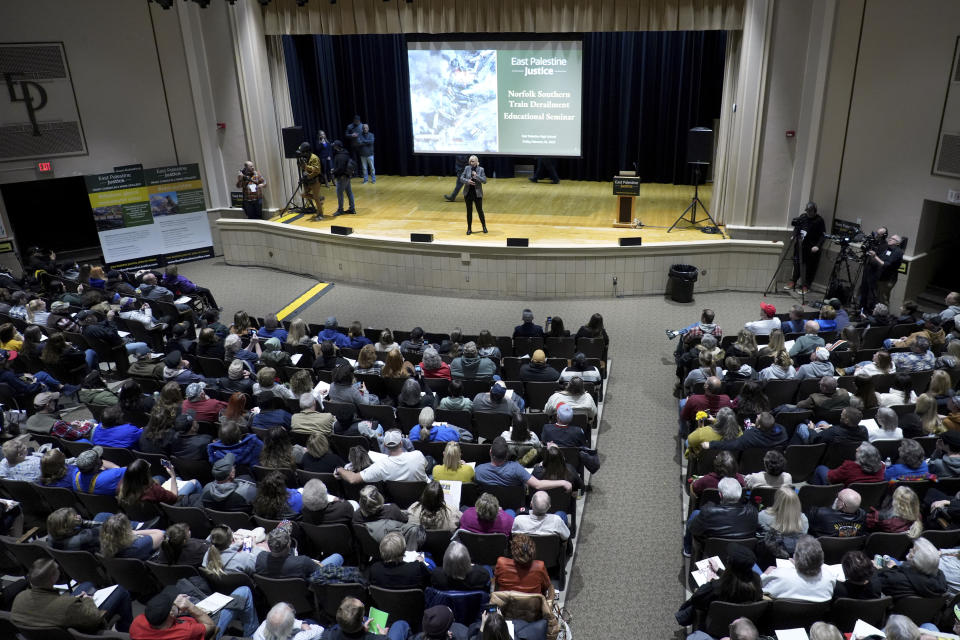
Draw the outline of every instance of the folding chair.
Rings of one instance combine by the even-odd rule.
[[[386,589],[374,586],[370,586],[368,590],[374,606],[388,613],[388,625],[397,620],[406,620],[410,625],[412,633],[419,631],[423,615],[425,596],[423,591],[419,589]]]

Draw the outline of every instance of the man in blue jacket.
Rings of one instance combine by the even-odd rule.
[[[374,134],[370,132],[368,124],[363,124],[361,132],[358,137],[358,149],[363,178],[363,183],[366,183],[368,178],[368,164],[369,166],[369,176],[372,183],[376,183],[376,178],[374,164],[374,143],[375,139]]]
[[[341,348],[350,348],[350,339],[344,334],[338,331],[338,323],[336,318],[332,316],[326,319],[324,325],[324,329],[318,333],[318,342],[328,341]]]

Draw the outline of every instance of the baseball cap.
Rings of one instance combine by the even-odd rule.
[[[446,638],[446,634],[454,621],[454,616],[450,607],[443,605],[439,605],[428,608],[424,612],[422,622],[422,629],[425,637],[430,638]]]
[[[763,312],[767,317],[772,318],[776,313],[776,309],[774,305],[767,303],[761,302],[760,307]]]
[[[59,398],[61,393],[55,392],[42,392],[37,394],[34,398],[34,407],[42,407],[51,401]]]
[[[234,454],[229,452],[212,465],[212,476],[218,480],[223,480],[228,477],[235,464],[235,458]]]
[[[383,437],[383,442],[384,446],[391,449],[401,445],[402,443],[402,433],[398,430],[388,430]]]
[[[193,400],[199,397],[203,392],[206,386],[205,382],[193,382],[188,385],[186,391],[186,396],[188,400]]]
[[[144,611],[144,616],[151,625],[156,627],[164,623],[170,615],[176,596],[172,590],[163,590],[157,595],[150,599],[147,604]]]
[[[495,396],[501,398],[505,395],[506,391],[506,387],[500,381],[496,381],[491,387],[490,392],[491,396]]]
[[[239,380],[242,376],[244,367],[243,362],[239,359],[234,359],[230,364],[228,368],[228,377],[232,380]]]
[[[540,349],[536,349],[533,353],[531,357],[531,362],[536,363],[544,363],[546,357],[544,351]]]
[[[830,361],[830,351],[824,347],[817,347],[815,351],[817,358],[821,361]]]
[[[102,447],[95,446],[82,452],[76,458],[76,465],[79,471],[83,473],[89,473],[97,470],[101,465]]]
[[[336,317],[332,316],[326,318],[324,325],[325,329],[332,329],[337,327],[338,325]]]
[[[569,404],[563,403],[557,407],[557,418],[560,422],[564,424],[568,424],[573,418],[573,409]]]
[[[165,357],[164,362],[167,367],[171,369],[178,368],[182,360],[182,353],[178,350],[174,350]]]

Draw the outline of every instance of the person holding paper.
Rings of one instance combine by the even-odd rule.
[[[105,622],[114,616],[119,616],[116,626],[117,631],[126,632],[130,627],[133,619],[130,593],[121,586],[116,586],[98,605],[93,596],[97,589],[89,582],[79,583],[70,594],[60,594],[54,588],[60,574],[59,566],[52,559],[47,558],[34,561],[28,577],[30,588],[18,594],[14,600],[11,610],[13,624],[35,627],[57,627],[65,630],[69,627],[88,633],[94,633],[105,627]]]
[[[243,190],[243,209],[247,217],[251,219],[262,219],[263,189],[267,182],[255,167],[253,162],[248,160],[244,164],[238,175],[236,187]]]
[[[278,603],[271,608],[265,620],[255,632],[253,636],[253,640],[316,640],[320,638],[324,630],[322,626],[306,622],[296,619],[295,612],[288,603]]]
[[[253,604],[253,595],[249,587],[242,586],[237,588],[227,597],[229,601],[239,602],[241,607],[228,603],[215,612],[213,617],[199,605],[213,604],[216,596],[220,596],[218,604],[222,604],[223,597],[220,593],[195,605],[185,594],[176,595],[174,588],[166,588],[148,602],[143,614],[136,617],[130,627],[130,636],[132,640],[201,640],[206,637],[213,637],[214,629],[220,628],[215,637],[219,640],[235,617],[241,622],[244,636],[251,637],[260,625]]]
[[[364,621],[365,606],[358,598],[348,597],[341,602],[336,614],[336,624],[326,630],[323,636],[323,640],[378,640],[385,637],[391,640],[405,640],[410,634],[410,626],[405,620],[396,620],[386,629],[376,629],[373,625],[371,620]],[[379,635],[376,631],[383,631],[386,635]]]
[[[483,234],[488,232],[485,222],[482,204],[483,196],[483,186],[487,181],[484,170],[479,164],[477,155],[470,155],[468,163],[460,177],[460,181],[465,185],[464,198],[466,204],[467,226],[466,236],[472,234],[472,217],[474,204],[476,204],[477,212],[482,226]]]

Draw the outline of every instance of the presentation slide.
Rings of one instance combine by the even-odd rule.
[[[455,153],[577,157],[581,156],[582,45],[579,41],[520,42],[491,41],[487,42],[408,42],[408,58],[414,153]]]

